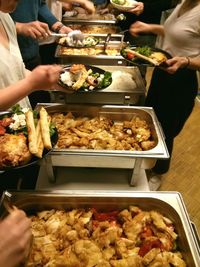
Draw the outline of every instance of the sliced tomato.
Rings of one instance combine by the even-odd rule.
[[[10,125],[13,121],[14,120],[10,117],[6,118],[8,117],[4,118],[1,120],[1,125],[4,127],[6,127]]]
[[[4,135],[6,133],[6,129],[1,125],[0,126],[0,135]]]
[[[95,212],[94,215],[94,219],[98,221],[116,221],[117,219],[118,213],[120,212],[116,211],[111,211],[113,212],[101,213]]]
[[[127,57],[130,61],[131,60],[136,56],[130,52],[127,53]]]
[[[140,248],[140,249],[138,254],[142,257],[144,257],[151,249],[156,248],[160,248],[162,251],[163,246],[160,240],[158,239],[154,240],[151,240],[153,241],[149,240],[145,241]]]

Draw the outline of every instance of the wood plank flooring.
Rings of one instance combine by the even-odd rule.
[[[195,223],[195,224],[200,235],[200,100],[197,100],[193,111],[180,134],[176,137],[174,145],[174,149],[172,157],[170,170],[164,176],[163,174],[162,184],[159,190],[162,191],[176,191],[180,192],[182,196],[191,220]],[[148,70],[147,75],[147,87],[151,76],[151,70]]]
[[[194,109],[191,115],[185,125],[181,133],[176,137],[175,141],[170,170],[163,177],[162,187],[160,187],[160,191],[177,191],[181,193],[191,220],[195,223],[195,224],[200,234],[200,103],[196,103]]]

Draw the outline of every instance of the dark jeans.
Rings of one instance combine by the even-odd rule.
[[[166,138],[165,140],[170,156],[170,158],[166,160],[158,160],[154,168],[154,171],[159,174],[163,174],[169,170],[174,138],[179,134],[193,109],[198,89],[198,84],[197,80],[196,71],[187,69],[182,69],[178,70],[175,74],[169,74],[163,70],[156,68],[153,73],[151,82],[146,99],[145,105],[153,107],[155,112],[162,127]]]

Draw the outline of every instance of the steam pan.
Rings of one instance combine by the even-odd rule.
[[[65,191],[39,192],[40,191],[32,192],[4,192],[1,201],[0,208],[1,216],[4,212],[3,203],[10,195],[10,200],[14,205],[23,210],[29,215],[34,214],[35,212],[47,209],[67,209],[67,210],[75,208],[96,208],[97,210],[104,211],[121,210],[128,207],[130,205],[135,205],[145,210],[156,210],[173,221],[177,233],[179,237],[178,240],[178,247],[183,255],[188,267],[200,267],[200,253],[197,240],[194,233],[192,226],[181,195],[177,192],[134,192],[117,191],[117,193],[113,191],[77,191]]]
[[[65,105],[59,104],[55,104],[55,103],[46,107],[47,110],[50,115],[56,113],[64,113],[71,112],[75,117],[82,116],[96,117],[97,116],[104,116],[112,120],[117,121],[131,120],[133,117],[138,116],[143,119],[147,122],[151,129],[152,135],[157,144],[154,148],[146,151],[139,151],[117,150],[103,150],[81,149],[61,149],[55,148],[51,153],[52,156],[57,154],[63,155],[68,153],[73,154],[85,155],[104,156],[118,156],[138,158],[168,158],[168,152],[165,144],[164,137],[163,133],[153,109],[154,108],[148,107],[127,106],[107,105],[83,105],[69,104]]]

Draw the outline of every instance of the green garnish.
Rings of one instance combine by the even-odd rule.
[[[150,47],[146,46],[142,46],[144,47],[138,47],[134,50],[137,52],[141,54],[142,55],[149,57],[150,56],[152,52]]]

